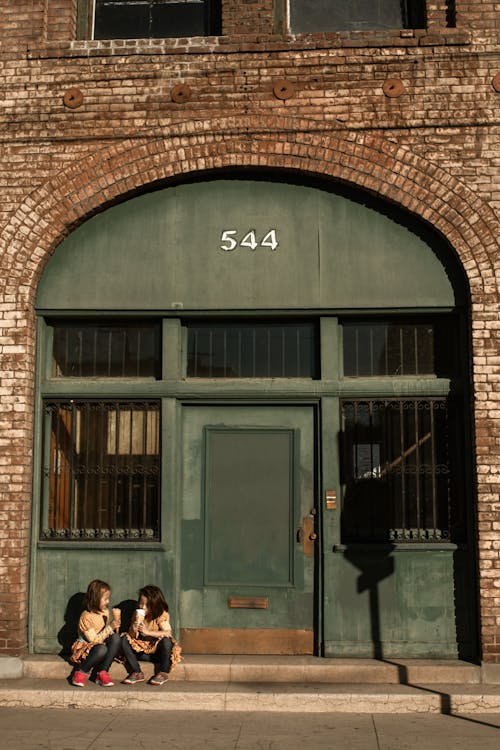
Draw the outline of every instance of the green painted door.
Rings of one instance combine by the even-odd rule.
[[[192,653],[312,653],[314,648],[315,492],[315,471],[314,408],[310,406],[246,406],[191,405],[183,409],[182,556],[180,610],[181,635],[185,649]]]

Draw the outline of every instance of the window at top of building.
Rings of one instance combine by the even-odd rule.
[[[425,0],[289,0],[290,6],[290,31],[299,33],[350,30],[367,30],[388,29],[425,28]]]
[[[95,0],[94,9],[94,39],[160,38],[202,36],[219,33],[217,3],[212,0]]]

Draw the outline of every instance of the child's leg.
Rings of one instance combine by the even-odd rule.
[[[93,668],[97,666],[106,657],[107,653],[107,649],[106,645],[102,644],[98,644],[93,647],[90,651],[87,657],[77,668],[77,670],[89,674]]]
[[[108,671],[114,659],[120,651],[121,645],[121,639],[118,633],[114,633],[109,637],[103,645],[107,648],[107,652],[100,665],[100,669]]]
[[[154,658],[158,672],[169,673],[171,667],[170,660],[172,648],[172,640],[168,637],[164,637],[159,643],[155,653]]]
[[[121,645],[123,653],[125,657],[127,669],[130,672],[139,672],[141,671],[139,663],[137,656],[126,637],[122,635],[121,641]]]

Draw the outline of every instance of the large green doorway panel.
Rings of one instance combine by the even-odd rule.
[[[316,486],[314,424],[314,408],[304,406],[192,406],[183,408],[182,569],[180,612],[183,639],[190,651],[229,653],[312,653],[314,644],[314,577],[315,557],[313,540],[305,555],[301,537],[305,519],[314,518]],[[306,534],[314,534],[313,524],[306,520]]]
[[[118,581],[117,596],[133,595],[137,586],[157,582],[171,598],[173,619],[184,636],[187,650],[214,652],[313,652],[328,656],[474,656],[476,646],[472,463],[468,435],[466,364],[458,375],[385,373],[374,377],[344,376],[343,332],[354,319],[367,327],[413,325],[454,316],[460,342],[457,360],[467,363],[467,286],[453,251],[431,229],[394,207],[343,186],[302,180],[294,174],[232,173],[155,190],[106,209],[81,225],[56,250],[42,275],[37,294],[40,344],[35,461],[32,567],[31,649],[55,652],[68,598],[96,574]],[[466,465],[464,494],[469,533],[457,544],[444,539],[439,544],[420,540],[409,528],[410,543],[352,545],[342,540],[342,399],[447,399],[451,393],[463,418],[461,464]],[[43,537],[41,521],[51,485],[44,472],[42,406],[56,399],[157,401],[161,406],[161,533],[154,542],[107,540],[95,529],[95,542]],[[318,335],[318,367],[302,377],[220,377],[194,376],[187,366],[189,325],[281,323],[285,321],[311,323]],[[80,325],[82,320],[119,327],[123,321],[151,320],[162,333],[159,372],[148,378],[56,375],[50,359],[55,320]],[[318,535],[305,555],[304,537]]]

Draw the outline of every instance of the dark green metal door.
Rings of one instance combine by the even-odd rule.
[[[312,653],[314,646],[314,580],[316,531],[314,526],[315,486],[314,410],[307,406],[216,406],[185,406],[183,423],[182,556],[180,611],[183,644],[187,651],[202,653]]]

